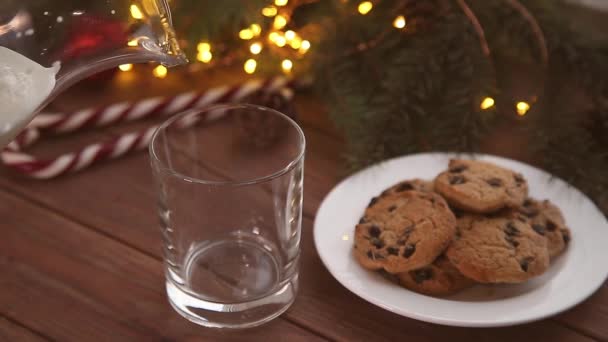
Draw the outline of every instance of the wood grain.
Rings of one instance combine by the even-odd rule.
[[[5,317],[0,316],[0,341],[38,342],[47,341],[47,339],[40,336],[28,329],[11,321]]]
[[[3,217],[0,268],[3,275],[0,279],[0,307],[3,315],[22,322],[52,338],[63,341],[107,340],[116,341],[159,341],[163,339],[185,341],[200,339],[268,339],[274,336],[282,336],[287,340],[318,340],[317,336],[299,328],[282,319],[278,319],[266,326],[248,331],[247,335],[220,332],[212,329],[202,329],[177,315],[166,302],[162,263],[131,248],[60,217],[11,195],[0,192],[0,216]]]

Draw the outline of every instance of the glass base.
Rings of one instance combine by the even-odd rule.
[[[298,287],[298,276],[296,273],[293,278],[282,286],[275,292],[258,299],[246,302],[232,303],[222,303],[204,300],[194,296],[184,291],[170,281],[166,281],[166,289],[169,301],[172,307],[182,316],[192,322],[206,327],[235,329],[248,328],[258,326],[270,321],[279,316],[287,310],[295,300]]]
[[[184,265],[183,278],[169,268],[167,275],[166,290],[171,304],[177,312],[194,323],[208,327],[221,328],[245,328],[259,325],[271,320],[287,310],[296,297],[298,285],[298,276],[297,269],[293,267],[281,267],[275,254],[276,248],[269,242],[260,238],[256,240],[242,238],[221,240],[192,247]]]

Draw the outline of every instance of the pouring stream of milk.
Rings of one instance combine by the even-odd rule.
[[[45,101],[52,91],[55,85],[55,77],[59,69],[59,62],[50,68],[46,68],[22,55],[7,48],[0,46],[0,149],[9,143],[31,120],[39,106]]]

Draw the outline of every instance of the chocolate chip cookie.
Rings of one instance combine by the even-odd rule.
[[[455,232],[456,220],[444,199],[435,193],[411,190],[375,197],[371,200],[363,216],[355,229],[355,244],[354,253],[356,258],[363,267],[374,270],[383,269],[390,273],[398,273],[417,269],[430,264],[441,254],[453,238]]]
[[[565,225],[565,220],[559,208],[548,200],[539,201],[532,199],[526,199],[519,211],[526,217],[530,219],[533,230],[539,234],[545,236],[547,240],[547,245],[550,257],[554,258],[564,251],[571,239],[571,234],[569,228]]]
[[[411,180],[406,180],[398,183],[383,191],[381,196],[397,193],[405,191],[410,191],[412,190],[426,192],[433,192],[433,183],[434,182],[420,179],[413,179]]]
[[[446,255],[458,270],[467,277],[482,283],[519,283],[527,280],[544,272],[549,267],[549,256],[546,237],[537,233],[531,226],[530,221],[514,210],[505,210],[497,214],[490,216],[467,214],[458,219],[458,223],[456,237],[446,251]]]
[[[398,280],[402,286],[415,292],[433,296],[445,296],[453,294],[469,287],[475,284],[475,282],[461,274],[447,258],[444,254],[441,254],[433,263],[425,267],[411,271],[397,274]]]
[[[438,175],[434,183],[435,191],[444,196],[447,201],[453,206],[463,210],[478,213],[488,213],[496,211],[504,207],[516,207],[521,205],[527,196],[528,190],[527,182],[521,174],[509,170],[487,162],[467,160],[450,160],[448,170]]]

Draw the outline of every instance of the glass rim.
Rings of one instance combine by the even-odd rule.
[[[151,161],[160,171],[188,182],[207,185],[215,185],[232,186],[249,185],[263,183],[277,178],[289,172],[304,159],[306,147],[306,141],[304,133],[302,129],[295,120],[277,110],[267,107],[258,105],[241,103],[225,103],[223,104],[216,104],[197,109],[191,109],[177,113],[166,120],[158,126],[152,135],[148,148]],[[298,154],[284,167],[266,175],[261,176],[245,180],[230,181],[207,180],[189,176],[177,171],[165,163],[160,159],[154,146],[161,133],[178,120],[184,116],[209,112],[216,110],[223,110],[240,109],[238,108],[254,109],[269,112],[280,117],[288,122],[296,131],[300,141]]]

